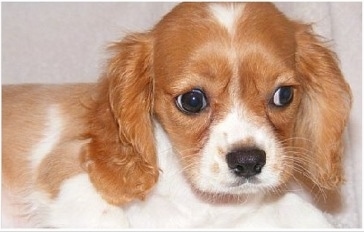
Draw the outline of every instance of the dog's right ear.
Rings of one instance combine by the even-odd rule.
[[[152,72],[153,54],[153,46],[152,37],[148,34],[134,34],[127,37],[120,42],[114,44],[111,48],[115,55],[109,60],[106,73],[99,83],[95,105],[90,121],[90,132],[91,141],[84,153],[82,161],[87,170],[93,184],[105,200],[112,204],[120,205],[136,198],[143,199],[157,181],[159,172],[157,161],[151,114],[153,106],[153,76]]]
[[[342,163],[343,145],[343,134],[346,127],[352,102],[352,96],[351,91],[342,74],[335,54],[325,46],[323,42],[319,40],[317,35],[314,34],[310,25],[296,24],[296,38],[297,42],[296,61],[297,69],[300,76],[305,91],[302,98],[300,110],[297,123],[296,122],[295,146],[300,149],[307,158],[300,158],[301,162],[300,166],[304,167],[302,171],[306,177],[310,178],[314,184],[323,189],[335,190],[343,183],[344,179]]]

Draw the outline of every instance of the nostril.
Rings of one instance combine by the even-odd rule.
[[[265,151],[259,149],[253,148],[248,148],[244,149],[233,151],[227,154],[226,159],[229,168],[238,176],[242,176],[246,178],[259,174],[262,170],[266,162],[266,155]]]

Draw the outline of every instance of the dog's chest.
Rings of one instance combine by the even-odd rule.
[[[126,215],[132,228],[226,228],[235,227],[237,223],[242,223],[244,220],[244,216],[254,211],[253,207],[240,205],[230,206],[225,206],[209,204],[201,201],[197,198],[187,189],[183,189],[175,183],[170,183],[170,191],[162,192],[156,191],[143,202],[134,203],[124,209]]]

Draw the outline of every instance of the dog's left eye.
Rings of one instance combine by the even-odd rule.
[[[271,100],[274,105],[278,107],[283,107],[287,105],[292,102],[293,96],[293,88],[290,86],[282,86],[277,89],[274,94],[272,100]]]
[[[207,101],[205,95],[203,91],[199,89],[193,89],[191,91],[178,96],[176,99],[176,104],[179,109],[183,112],[187,113],[191,113],[195,114],[201,112],[207,105]]]

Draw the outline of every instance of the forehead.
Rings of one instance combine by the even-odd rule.
[[[210,13],[211,17],[217,22],[232,36],[234,36],[236,32],[237,26],[242,15],[246,4],[244,3],[239,4],[235,3],[226,4],[216,3],[212,3],[208,5],[208,9],[207,9]]]
[[[178,73],[195,69],[201,72],[217,72],[222,69],[224,73],[229,66],[230,73],[248,71],[258,65],[267,66],[289,65],[290,59],[293,63],[295,42],[291,24],[272,4],[260,3],[188,3],[179,5],[154,28],[155,42],[155,72],[170,79],[179,79]]]

